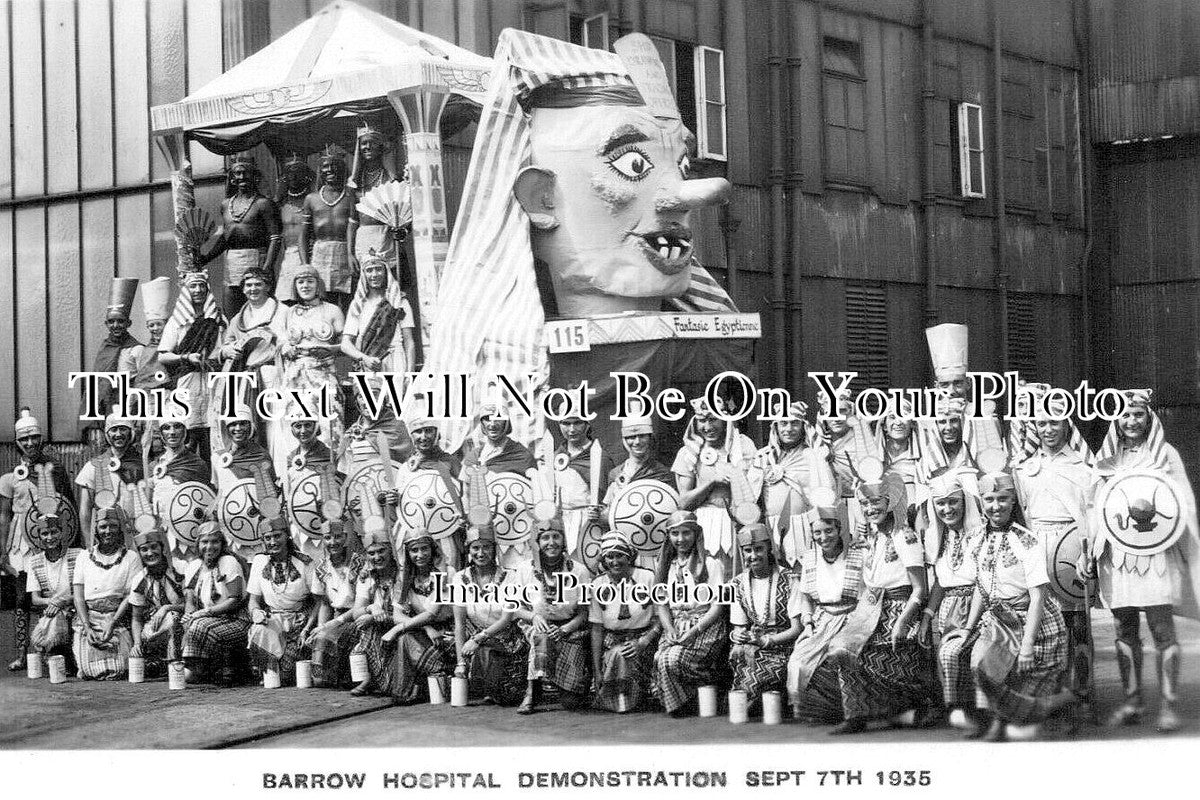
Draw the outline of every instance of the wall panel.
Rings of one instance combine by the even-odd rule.
[[[11,387],[16,386],[16,350],[15,309],[19,302],[15,289],[13,211],[0,208],[0,385]],[[15,391],[0,391],[0,420],[15,419],[17,409]],[[0,441],[12,441],[13,431],[11,425],[0,425]]]
[[[112,186],[115,180],[114,113],[113,56],[111,32],[111,3],[107,0],[97,0],[78,5],[79,111],[80,188],[91,189]]]
[[[80,212],[78,202],[52,204],[47,210],[47,286],[49,337],[47,344],[49,373],[49,437],[58,441],[69,438],[74,433],[78,412],[74,396],[68,391],[68,374],[82,367],[80,267]]]
[[[79,189],[79,134],[77,96],[75,4],[67,2],[50,2],[45,5],[44,37],[47,56],[45,65],[46,151],[47,192],[65,192]]]
[[[18,154],[14,166],[15,175],[14,184],[16,197],[42,194],[45,188],[44,96],[41,1],[15,2],[12,7],[12,85],[19,90],[13,104],[12,128],[14,153]]]
[[[15,292],[17,303],[14,311],[15,329],[14,338],[17,352],[15,391],[18,407],[29,406],[35,415],[44,420],[47,414],[48,360],[46,356],[48,335],[46,301],[46,243],[45,210],[40,206],[17,208],[14,221],[16,253]]]
[[[113,0],[114,72],[114,104],[116,151],[116,173],[118,186],[148,182],[150,176],[147,65],[148,38],[146,0]]]

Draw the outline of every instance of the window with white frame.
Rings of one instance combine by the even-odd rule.
[[[981,105],[964,102],[958,105],[959,165],[961,193],[964,197],[979,198],[986,197],[982,112]]]
[[[701,45],[694,48],[697,153],[699,158],[727,161],[726,120],[726,104],[723,50]]]
[[[584,18],[582,29],[582,46],[609,51],[609,14],[605,12]]]

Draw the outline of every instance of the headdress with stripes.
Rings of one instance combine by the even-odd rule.
[[[535,275],[529,220],[511,191],[519,171],[531,162],[530,121],[522,106],[539,89],[552,85],[567,90],[604,89],[628,96],[636,92],[635,84],[621,58],[615,54],[507,28],[499,37],[491,80],[484,102],[463,196],[442,279],[428,373],[504,374],[512,377],[522,393],[545,383],[550,368],[542,338],[545,317]],[[693,268],[693,290],[680,299],[680,308],[704,308],[715,303],[717,310],[734,310],[728,297],[704,270]],[[514,439],[532,442],[545,422],[536,416],[515,419]],[[469,432],[465,420],[447,420],[443,430],[447,449],[457,449]],[[478,387],[466,403],[473,408],[478,402]],[[526,385],[530,374],[535,375],[533,388]]]

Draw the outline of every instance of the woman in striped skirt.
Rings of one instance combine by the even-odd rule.
[[[917,534],[903,522],[907,511],[905,486],[902,477],[892,472],[884,474],[879,461],[867,456],[855,465],[861,482],[855,490],[868,526],[864,532],[864,588],[845,626],[830,643],[830,657],[838,667],[844,721],[830,732],[842,734],[862,732],[872,720],[902,719],[912,713],[909,722],[923,726],[930,723],[936,695],[935,668],[929,650],[916,639],[927,586],[924,550]]]
[[[312,650],[312,675],[315,686],[345,689],[350,680],[348,656],[357,639],[358,628],[348,622],[335,622],[354,606],[356,581],[365,564],[356,535],[351,539],[340,520],[329,520],[322,524],[322,554],[315,570],[326,591],[318,617],[318,624],[313,630],[306,643]]]
[[[500,706],[516,706],[522,701],[526,687],[528,643],[516,623],[515,611],[505,609],[504,603],[488,596],[494,592],[502,594],[510,584],[516,589],[520,578],[515,570],[500,567],[496,560],[496,543],[491,524],[470,526],[466,537],[468,566],[454,575],[452,583],[467,599],[454,607],[457,660],[456,675],[469,677],[472,692],[490,698]]]
[[[728,640],[725,607],[716,602],[702,602],[696,590],[699,585],[716,600],[726,577],[720,561],[705,555],[702,529],[693,512],[680,510],[672,514],[667,523],[666,537],[656,570],[655,584],[667,586],[671,592],[667,603],[658,605],[657,612],[664,631],[656,653],[652,692],[671,716],[683,716],[695,705],[698,686],[715,684],[726,670]],[[676,587],[685,594],[677,600],[675,596]]]
[[[195,683],[209,679],[214,666],[223,662],[222,682],[231,683],[234,675],[234,658],[243,656],[250,621],[246,609],[245,568],[242,562],[229,552],[227,540],[215,521],[207,521],[199,527],[196,540],[199,557],[188,564],[184,572],[185,610],[182,620],[183,630],[182,651],[188,683]]]
[[[95,544],[84,557],[79,558],[72,578],[76,612],[74,622],[74,653],[81,678],[104,680],[121,679],[127,674],[129,653],[132,646],[132,635],[127,621],[122,621],[116,613],[131,589],[140,563],[137,555],[124,546],[125,535],[122,512],[116,507],[98,509],[93,517],[95,529]]]
[[[965,672],[974,682],[974,703],[986,711],[975,713],[977,723],[991,722],[985,734],[988,741],[1002,741],[1015,725],[1028,736],[1036,736],[1038,723],[1076,700],[1073,691],[1061,689],[1067,662],[1067,628],[1057,601],[1049,590],[1049,578],[1042,544],[1033,533],[1019,523],[1014,482],[1007,473],[989,473],[978,480],[986,523],[972,535],[968,571],[974,579],[975,587],[966,624],[943,638],[939,654],[948,704],[969,707],[972,700],[959,694],[965,682],[958,677]],[[985,729],[981,723],[968,734],[969,739],[979,736]]]
[[[355,586],[354,607],[330,621],[338,625],[348,623],[358,631],[358,641],[351,653],[366,655],[368,676],[350,691],[352,695],[359,696],[371,693],[386,694],[390,691],[389,675],[390,645],[384,642],[383,637],[393,626],[394,597],[398,590],[399,572],[392,540],[384,525],[367,529],[362,538],[366,556],[366,568],[361,571]]]
[[[981,524],[977,498],[965,492],[957,473],[944,471],[928,480],[929,500],[918,509],[917,526],[923,533],[926,560],[931,567],[932,589],[921,623],[919,637],[923,641],[932,640],[936,652],[945,637],[966,625],[974,588],[974,581],[969,562],[970,538]],[[957,727],[969,727],[965,709],[974,707],[974,693],[970,675],[960,672],[955,678],[966,683],[954,688],[943,688],[943,696],[949,706],[951,696],[958,703],[966,702],[963,708],[950,707],[950,722]],[[940,674],[942,685],[946,687],[947,675]]]
[[[805,514],[813,544],[805,548],[799,587],[799,602],[802,633],[788,661],[788,691],[794,717],[799,720],[822,723],[843,721],[843,714],[838,667],[828,656],[830,644],[844,628],[862,590],[864,547],[851,546],[845,504],[830,490],[813,494],[814,509]]]
[[[381,637],[385,645],[395,644],[394,654],[389,663],[383,688],[402,704],[414,702],[420,694],[420,678],[448,677],[455,663],[453,616],[452,606],[438,601],[438,584],[446,585],[454,575],[453,569],[442,564],[443,551],[427,530],[417,527],[406,532],[403,543],[404,562],[401,566],[399,589],[393,596],[393,627]]]
[[[741,557],[747,568],[733,580],[734,602],[730,609],[730,622],[733,628],[729,638],[733,643],[729,658],[733,673],[733,688],[745,692],[750,706],[766,692],[785,690],[788,659],[794,643],[801,631],[798,587],[793,573],[780,567],[774,551],[772,533],[765,524],[750,524],[736,534]]]
[[[82,549],[65,546],[61,517],[46,517],[39,531],[41,549],[33,553],[27,562],[28,575],[26,589],[30,594],[32,607],[40,610],[40,617],[32,630],[30,640],[31,646],[45,657],[58,654],[67,655],[71,653],[71,625],[74,614],[72,587],[72,577],[79,558],[87,558]]]
[[[611,531],[602,536],[600,557],[606,571],[593,581],[590,611],[594,706],[619,713],[636,710],[648,692],[653,671],[654,644],[661,630],[650,596],[655,574],[649,570],[635,566],[636,552],[631,542],[622,532]],[[644,593],[644,602],[640,602],[635,595]]]
[[[580,562],[566,556],[567,543],[563,520],[555,517],[537,522],[537,545],[531,565],[520,580],[535,593],[530,604],[520,606],[516,611],[520,626],[530,645],[528,663],[526,694],[517,712],[521,714],[532,714],[540,697],[543,680],[552,683],[561,691],[564,708],[577,708],[583,704],[591,684],[590,659],[590,631],[587,620],[587,606],[579,602],[582,587],[592,582],[591,572]]]
[[[295,664],[304,648],[309,632],[315,627],[324,590],[311,559],[300,552],[291,538],[287,521],[279,517],[270,521],[270,528],[261,536],[265,552],[255,556],[251,564],[247,588],[251,623],[247,636],[248,650],[259,668],[265,671],[277,670],[281,681],[289,682],[294,678]]]

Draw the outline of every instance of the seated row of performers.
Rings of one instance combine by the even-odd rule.
[[[396,543],[384,528],[353,538],[337,523],[325,524],[325,557],[318,563],[297,551],[282,519],[263,535],[263,551],[248,564],[230,554],[218,525],[206,522],[198,535],[198,558],[187,564],[171,563],[162,529],[140,522],[133,553],[123,546],[123,512],[106,508],[96,515],[95,546],[88,552],[65,548],[57,525],[43,528],[41,559],[65,565],[71,592],[35,590],[43,614],[35,644],[49,654],[71,645],[81,678],[120,678],[131,654],[155,664],[182,658],[191,681],[234,680],[242,653],[288,682],[298,658],[309,653],[318,686],[348,687],[350,654],[365,654],[370,676],[350,691],[391,695],[399,704],[419,701],[430,677],[467,676],[473,694],[530,714],[542,700],[542,687],[553,684],[565,707],[591,706],[621,712],[657,705],[675,717],[693,713],[700,685],[731,686],[755,701],[768,691],[788,692],[795,719],[837,724],[834,733],[857,733],[876,720],[931,724],[944,703],[965,713],[974,731],[1002,739],[1008,725],[1035,724],[1076,699],[1059,688],[1066,659],[1066,631],[1036,538],[1020,525],[1013,479],[1003,472],[982,476],[976,498],[948,473],[930,503],[941,525],[960,529],[968,516],[977,526],[955,541],[949,563],[973,588],[929,606],[923,540],[897,515],[906,507],[902,481],[891,472],[857,487],[868,524],[850,536],[843,503],[832,496],[809,513],[812,548],[806,551],[799,574],[780,566],[769,528],[758,523],[744,526],[735,537],[746,569],[733,578],[733,605],[578,604],[578,590],[556,597],[554,573],[568,571],[581,583],[725,583],[721,562],[704,555],[702,528],[691,511],[677,511],[670,519],[661,557],[654,571],[636,566],[636,552],[626,536],[611,530],[601,541],[603,572],[594,578],[568,555],[561,519],[539,521],[534,556],[523,570],[499,566],[490,525],[468,528],[465,568],[457,571],[441,563],[441,552],[426,530],[410,530]],[[511,610],[489,602],[438,604],[434,585],[436,574],[455,585],[522,583],[537,587],[534,603]]]

